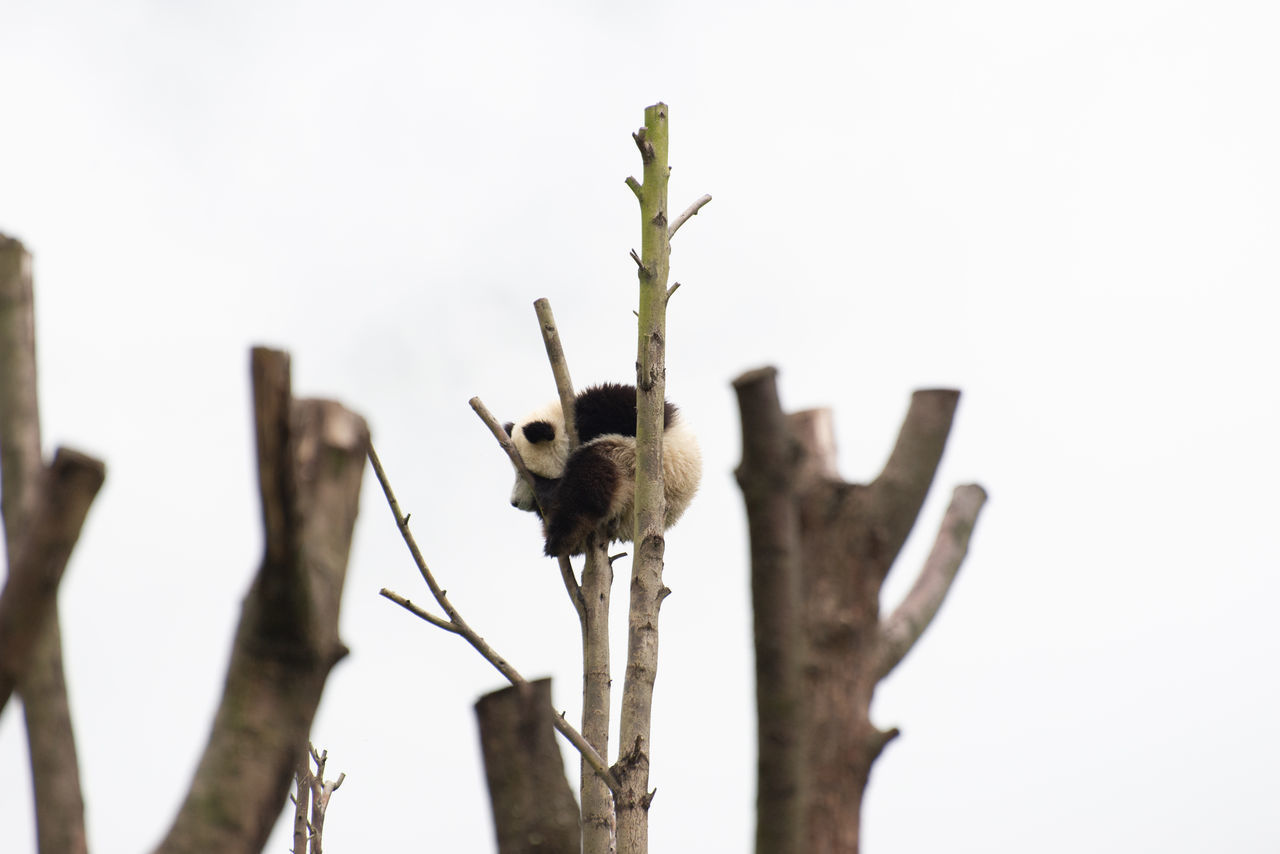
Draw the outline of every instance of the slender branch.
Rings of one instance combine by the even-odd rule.
[[[567,593],[578,617],[580,625],[584,627],[587,618],[583,594],[577,579],[569,555],[558,555],[557,562],[560,574]]]
[[[567,363],[549,300],[544,297],[535,301],[534,305],[561,404],[570,453],[578,446],[578,435],[575,422],[575,394]]]
[[[448,616],[451,627],[447,629],[461,636],[513,684],[524,684],[528,681],[484,640],[462,617],[437,582],[423,558],[375,451],[370,444],[369,458],[400,531],[420,572],[437,602]],[[593,769],[615,792],[618,784],[607,763],[581,735],[560,716],[556,714],[556,727],[587,759]],[[382,595],[437,626],[439,618],[431,619],[429,615],[402,597],[384,589]]]
[[[535,489],[533,476],[526,466],[513,441],[502,425],[477,396],[470,399],[469,404],[494,436],[514,466],[519,476],[523,478],[529,486],[531,492],[537,501],[537,494]]]
[[[576,394],[549,300],[542,298],[534,302],[535,308],[562,410],[570,454],[579,446],[579,437],[576,427]],[[568,556],[560,555],[557,562],[566,591],[577,614],[582,630],[586,632],[587,613],[582,592]]]
[[[642,191],[640,183],[632,176],[628,176],[625,180],[626,185],[631,189],[638,199],[642,199]]]
[[[582,755],[600,779],[604,781],[612,793],[616,794],[620,788],[620,784],[609,765],[595,749],[583,737],[574,727],[565,720],[563,715],[557,714],[554,718],[554,724],[556,728]]]
[[[701,208],[712,200],[711,194],[705,194],[696,200],[677,217],[671,224],[668,229],[668,238],[673,237],[680,227],[693,216],[697,215]]]
[[[308,794],[311,788],[311,773],[308,765],[304,762],[295,773],[296,792],[289,798],[294,806],[293,854],[307,854],[310,831],[309,823],[307,819],[309,800]]]
[[[478,397],[473,397],[469,403],[473,409],[490,430],[508,456],[520,477],[525,480],[536,503],[538,499],[533,477],[524,463],[514,443],[506,431]],[[581,622],[583,618],[582,596],[579,586],[567,557],[562,556],[559,562],[560,572],[567,592]],[[542,509],[539,503],[540,513]]]
[[[421,575],[435,599],[447,616],[453,631],[460,635],[470,643],[507,678],[512,681],[524,681],[522,677],[475,632],[452,604],[428,567],[396,499],[384,469],[371,442],[368,455],[401,534]],[[416,613],[415,608],[408,608]]]
[[[380,595],[394,602],[425,621],[443,630],[453,633],[459,633],[456,625],[427,611],[401,595],[387,588],[380,589]]]
[[[447,622],[424,611],[404,597],[384,587],[379,594],[421,618],[447,631],[457,634],[473,646],[480,655],[497,669],[506,679],[514,684],[518,684],[528,681],[501,655],[489,645],[486,641],[458,616],[451,622]],[[443,599],[442,607],[457,616],[457,611],[441,593],[439,599]]]
[[[966,555],[971,534],[987,495],[980,485],[970,484],[956,487],[932,548],[913,586],[902,602],[881,625],[875,659],[875,668],[879,679],[890,673],[916,643],[930,624],[948,593]]]

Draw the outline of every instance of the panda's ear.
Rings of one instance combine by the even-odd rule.
[[[514,428],[514,422],[506,422],[503,426],[504,430],[508,436],[508,437],[512,437],[513,433],[512,432]]]
[[[521,430],[526,440],[532,444],[537,444],[554,440],[556,436],[556,428],[550,422],[543,420],[529,421],[522,425]]]

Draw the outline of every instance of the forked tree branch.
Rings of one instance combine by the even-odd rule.
[[[311,854],[323,854],[323,833],[328,804],[333,794],[345,780],[345,772],[341,772],[337,780],[325,780],[324,775],[327,762],[327,750],[318,753],[314,745],[309,745],[309,754],[316,767],[315,773],[309,775],[311,795]]]
[[[364,420],[334,402],[291,399],[287,353],[255,347],[252,362],[261,496],[266,537],[263,560],[243,606],[223,693],[210,737],[185,801],[157,853],[216,852],[259,853],[283,805],[295,770],[305,761],[308,734],[329,671],[348,651],[338,636],[338,615],[369,437]]]
[[[448,598],[427,565],[396,499],[388,478],[371,444],[368,455],[401,534],[419,571],[437,602],[447,615],[447,620],[431,615],[402,596],[384,588],[380,594],[436,626],[459,635],[470,644],[514,686],[529,682],[499,654],[468,624]],[[606,762],[560,714],[552,717],[554,725],[588,761],[595,772],[613,788],[618,785]]]
[[[100,461],[74,451],[59,449],[51,465],[42,474],[31,516],[17,548],[0,601],[0,711],[4,707],[12,692],[23,676],[48,617],[53,613],[60,581],[90,506],[104,480],[106,468]]]
[[[778,402],[773,368],[749,372],[736,380],[743,425],[743,462],[738,475],[747,504],[751,539],[760,716],[760,765],[757,851],[761,854],[858,850],[861,806],[872,763],[899,731],[873,726],[869,707],[877,682],[897,664],[934,616],[963,558],[972,526],[985,495],[977,485],[958,488],[938,540],[915,586],[895,614],[882,622],[878,606],[884,578],[914,522],[937,468],[956,407],[957,392],[946,390],[917,391],[884,471],[870,486],[848,483],[837,477],[829,412],[804,412],[784,418]]]
[[[32,259],[21,242],[0,234],[0,478],[0,507],[3,513],[8,565],[12,571],[20,544],[31,521],[45,467],[42,457],[37,379]],[[45,618],[25,667],[26,674],[19,687],[27,733],[35,799],[38,846],[40,851],[79,854],[87,850],[79,769],[64,672],[57,605],[55,600]]]
[[[341,785],[345,779],[345,773],[341,773],[336,781],[323,779],[327,762],[327,750],[320,752],[309,742],[308,751],[310,760],[316,767],[314,772],[310,770],[310,765],[306,760],[295,772],[296,794],[290,797],[294,805],[294,843],[293,854],[323,854],[323,832],[328,803],[332,795]]]

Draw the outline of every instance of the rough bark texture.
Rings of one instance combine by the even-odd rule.
[[[777,396],[775,369],[766,368],[743,375],[734,383],[743,417],[742,461],[736,473],[748,513],[754,623],[758,720],[757,854],[785,854],[802,850],[803,758],[800,670],[798,659],[800,622],[799,523],[795,497],[801,448],[788,429]]]
[[[637,372],[637,438],[636,511],[629,614],[627,662],[620,716],[619,759],[614,769],[621,787],[616,799],[618,850],[622,854],[645,854],[648,850],[648,829],[651,710],[657,666],[659,608],[668,592],[663,583],[665,498],[662,459],[665,395],[665,315],[669,269],[668,192],[668,109],[661,103],[645,108],[645,126],[634,135],[643,161],[643,185],[630,183],[640,202],[642,221],[642,247],[639,259],[639,304]]]
[[[260,485],[266,541],[263,561],[243,605],[222,698],[209,741],[187,797],[158,852],[260,852],[285,800],[294,771],[305,762],[308,733],[330,668],[348,652],[338,637],[338,614],[369,437],[364,420],[331,401],[295,401],[291,398],[288,354],[257,348],[252,355]]]
[[[550,683],[547,679],[515,685],[482,697],[475,705],[500,854],[579,854],[581,843],[578,808],[564,774],[561,754],[554,738]]]
[[[803,784],[800,672],[794,657],[799,644],[800,573],[796,566],[800,542],[799,517],[795,511],[796,465],[800,451],[787,426],[777,399],[776,370],[769,367],[740,376],[734,383],[742,413],[742,461],[736,473],[750,520],[772,520],[772,525],[754,524],[749,528],[751,556],[751,598],[757,603],[769,603],[769,607],[755,607],[755,661],[756,755],[756,854],[780,854],[801,850],[801,788]]]
[[[90,506],[105,478],[105,468],[101,462],[74,451],[59,449],[50,467],[44,471],[37,489],[37,498],[16,551],[0,601],[0,711],[4,707],[13,689],[24,674],[40,639],[49,616],[54,612],[58,588],[66,565]]]
[[[9,568],[16,566],[16,554],[38,502],[43,469],[37,389],[32,259],[20,242],[0,234],[0,469],[3,479],[0,486]],[[78,854],[85,851],[84,806],[64,673],[56,600],[45,616],[25,665],[26,673],[19,686],[28,736],[36,811],[39,854]]]
[[[880,620],[880,589],[919,513],[943,451],[959,393],[943,389],[916,392],[894,448],[881,474],[869,485],[849,484],[835,477],[831,431],[809,413],[785,419],[778,399],[774,369],[746,373],[735,382],[743,423],[743,461],[737,473],[746,501],[752,548],[754,605],[756,613],[760,749],[758,854],[857,852],[861,804],[873,761],[898,731],[877,729],[870,720],[869,708],[876,685],[920,636],[940,604],[960,564],[985,493],[977,486],[960,487],[917,586],[887,623]]]

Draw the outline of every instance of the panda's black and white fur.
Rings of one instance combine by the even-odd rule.
[[[575,398],[574,413],[580,446],[570,455],[560,401],[550,403],[521,420],[505,425],[535,481],[534,489],[517,473],[510,503],[519,509],[536,512],[542,507],[546,555],[583,554],[588,536],[596,532],[611,541],[629,541],[633,538],[636,455],[636,388],[630,385],[604,384],[581,391]],[[674,524],[686,509],[698,487],[701,474],[701,455],[697,441],[673,404],[666,402],[663,441],[663,471],[666,508],[664,529]]]

